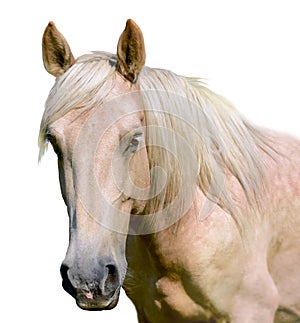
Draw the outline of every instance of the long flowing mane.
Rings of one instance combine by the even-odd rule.
[[[195,158],[197,166],[196,183],[208,198],[232,213],[236,221],[240,221],[231,193],[224,188],[224,178],[230,176],[235,178],[243,190],[248,201],[255,204],[257,194],[264,187],[262,165],[260,161],[261,150],[271,154],[271,144],[264,136],[261,130],[251,125],[245,118],[241,116],[229,101],[211,91],[198,79],[180,76],[166,70],[144,67],[139,77],[140,91],[143,99],[147,132],[146,144],[151,168],[158,166],[165,170],[169,170],[167,176],[167,182],[163,190],[148,202],[146,213],[155,213],[166,205],[172,202],[180,184],[180,177],[182,173],[176,160],[164,149],[157,148],[157,146],[172,146],[177,155],[184,154],[182,142],[185,142]],[[75,64],[64,74],[57,79],[46,103],[45,110],[41,123],[39,139],[40,151],[40,158],[43,154],[47,145],[45,138],[49,125],[73,109],[78,108],[85,110],[98,106],[113,88],[116,77],[116,56],[101,52],[96,52],[78,58]],[[160,136],[158,129],[168,129],[175,134],[173,138]],[[194,167],[189,160],[185,160],[184,167],[189,170]],[[180,145],[176,139],[176,133],[182,139]],[[171,143],[161,143],[161,140],[171,140]],[[155,179],[152,179],[152,185],[155,186]]]
[[[273,156],[271,140],[265,137],[260,129],[256,128],[241,115],[227,99],[211,91],[198,79],[179,76],[167,70],[144,68],[140,81],[145,106],[147,125],[155,125],[164,129],[168,128],[180,135],[193,151],[197,159],[198,171],[197,183],[207,197],[230,212],[238,223],[242,226],[235,199],[224,185],[227,178],[233,176],[241,187],[250,206],[259,207],[258,195],[265,189],[263,166],[261,160],[262,151]],[[149,132],[147,141],[150,166],[154,167],[158,165],[164,169],[170,169],[169,184],[161,195],[155,198],[153,208],[150,213],[155,212],[158,205],[170,203],[179,181],[180,174],[170,160],[169,154],[163,149],[157,152],[157,132]],[[184,166],[190,171],[193,167],[189,160],[185,160]],[[183,145],[179,145],[177,155],[179,155]],[[152,113],[159,106],[160,113]],[[178,141],[174,140],[173,145],[178,145]]]

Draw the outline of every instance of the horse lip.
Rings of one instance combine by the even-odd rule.
[[[76,297],[76,303],[78,307],[84,310],[93,311],[109,310],[113,308],[117,305],[119,299],[119,295],[120,289],[119,287],[112,296],[108,299],[106,297],[100,296],[87,297],[86,293],[78,293]]]
[[[97,299],[93,300],[88,299],[84,299],[80,297],[76,301],[77,306],[81,309],[83,310],[94,311],[108,310],[112,309],[117,305],[118,301],[118,297],[114,299],[107,300],[101,300],[97,301]]]

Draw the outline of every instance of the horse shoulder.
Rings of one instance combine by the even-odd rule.
[[[284,312],[281,310],[285,307],[284,316],[288,316],[286,312],[291,312],[300,317],[300,282],[299,278],[300,256],[300,161],[300,141],[287,135],[275,133],[272,133],[273,141],[277,144],[273,147],[279,152],[274,161],[269,160],[267,164],[267,170],[266,172],[269,190],[269,196],[270,206],[269,211],[266,215],[269,225],[271,237],[268,253],[268,264],[269,270],[278,290],[279,296],[279,308],[278,313]],[[286,322],[283,318],[280,322]],[[284,315],[279,313],[278,317]]]
[[[127,249],[129,254],[128,260],[129,270],[125,284],[125,290],[136,306],[138,313],[142,313],[151,322],[169,322],[190,320],[207,321],[214,317],[216,320],[223,317],[221,308],[227,308],[228,296],[234,293],[238,287],[237,282],[242,273],[240,265],[244,260],[238,231],[229,215],[224,212],[217,206],[211,210],[211,214],[203,220],[199,219],[199,206],[206,200],[200,190],[197,198],[187,213],[174,225],[162,231],[149,236],[140,236],[131,238]]]

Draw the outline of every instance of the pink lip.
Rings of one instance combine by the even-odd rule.
[[[93,299],[93,294],[90,292],[86,293],[85,292],[85,297],[88,299]]]

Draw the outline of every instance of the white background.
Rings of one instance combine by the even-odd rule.
[[[115,51],[118,38],[124,27],[127,18],[133,18],[143,30],[146,45],[148,66],[166,68],[187,76],[198,76],[206,79],[211,88],[227,97],[253,122],[299,136],[299,110],[300,106],[299,87],[300,63],[300,1],[283,0],[279,1],[163,1],[97,0],[72,1],[54,0],[49,1],[19,0],[2,2],[0,10],[1,118],[0,134],[1,146],[1,207],[0,246],[1,250],[0,281],[0,320],[7,322],[95,322],[120,322],[126,318],[127,322],[136,322],[135,310],[123,293],[118,306],[113,311],[97,312],[86,312],[77,308],[74,301],[61,287],[59,268],[67,247],[68,237],[68,221],[65,207],[60,196],[55,156],[51,150],[38,166],[37,159],[38,154],[37,137],[45,99],[55,79],[44,71],[41,56],[41,36],[49,20],[53,20],[69,42],[75,57],[92,50]]]

